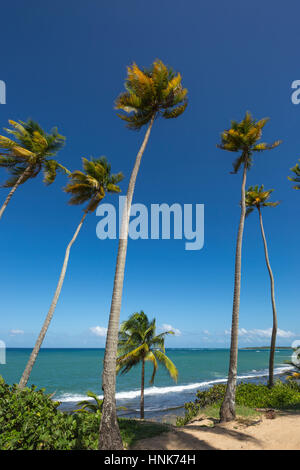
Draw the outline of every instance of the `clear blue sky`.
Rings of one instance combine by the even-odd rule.
[[[1,6],[0,42],[2,46],[0,76],[7,84],[7,105],[0,105],[0,127],[6,126],[8,119],[36,119],[46,130],[56,125],[67,138],[66,146],[59,155],[62,162],[71,169],[80,169],[82,156],[106,155],[115,171],[123,171],[126,176],[121,188],[125,191],[132,166],[144,133],[128,131],[113,109],[114,98],[122,91],[127,65],[133,61],[148,67],[157,56],[183,74],[183,83],[189,90],[189,105],[184,115],[175,121],[156,121],[139,173],[134,201],[142,203],[205,203],[205,247],[200,251],[184,251],[184,241],[129,241],[121,320],[140,309],[157,318],[158,325],[169,324],[182,333],[167,340],[170,347],[211,347],[228,345],[229,336],[224,333],[231,325],[235,243],[239,213],[241,175],[230,175],[234,155],[217,149],[220,132],[229,126],[230,119],[241,119],[247,109],[257,118],[271,117],[264,133],[264,141],[283,139],[283,144],[275,150],[258,155],[248,177],[248,184],[264,184],[268,188],[275,188],[274,199],[282,202],[278,208],[264,211],[264,221],[275,279],[280,330],[284,330],[277,343],[290,345],[293,339],[300,338],[299,302],[299,216],[300,192],[293,191],[287,175],[300,156],[300,107],[291,103],[291,82],[300,78],[299,61],[299,2],[295,0],[285,4],[278,0],[242,2],[238,0],[183,1],[171,0],[146,2],[137,0],[104,2],[72,0],[44,2],[30,0]],[[66,246],[81,216],[81,208],[67,206],[68,197],[60,190],[66,181],[61,176],[50,188],[44,187],[40,177],[19,189],[1,221],[1,268],[0,272],[1,300],[0,338],[6,341],[8,346],[32,346],[48,309],[54,292]],[[93,214],[88,219],[73,249],[62,294],[44,345],[50,347],[104,347],[104,338],[93,334],[90,327],[107,326],[116,256],[117,241],[98,241],[95,231],[98,218]],[[240,315],[241,345],[269,344],[267,331],[272,325],[269,283],[257,218],[255,213],[246,223],[243,257],[243,276]],[[1,199],[5,198],[7,190],[1,189]],[[6,172],[2,169],[0,179],[4,181]]]

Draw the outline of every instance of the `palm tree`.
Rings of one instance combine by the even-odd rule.
[[[171,360],[166,356],[164,343],[166,335],[175,333],[172,331],[166,331],[156,336],[156,323],[154,318],[151,322],[142,310],[140,313],[135,313],[130,316],[128,320],[122,323],[119,334],[119,345],[117,363],[117,373],[121,371],[122,374],[129,372],[131,368],[140,363],[142,364],[141,387],[140,414],[140,418],[144,420],[144,395],[145,373],[145,362],[150,361],[153,365],[153,371],[150,384],[153,384],[158,366],[158,362],[162,364],[174,380],[177,381],[178,375],[177,369]]]
[[[103,399],[98,398],[98,397],[95,393],[91,391],[87,391],[87,393],[86,393],[88,397],[93,399],[94,403],[93,403],[89,400],[84,400],[77,403],[77,407],[78,406],[82,407],[74,411],[76,412],[85,413],[91,412],[100,415],[100,418],[102,413]],[[128,409],[125,407],[121,406],[117,409],[124,411]]]
[[[299,190],[300,190],[300,168],[298,163],[294,166],[296,167],[291,168],[291,172],[292,171],[295,173],[296,177],[288,177],[289,180],[294,182],[299,183],[293,187],[294,189]]]
[[[123,215],[114,282],[106,344],[102,380],[102,385],[104,397],[102,421],[100,425],[99,444],[99,449],[110,449],[114,450],[123,449],[122,441],[117,421],[115,397],[116,376],[115,375],[118,341],[119,322],[127,248],[130,210],[137,176],[143,154],[147,145],[154,120],[159,117],[167,119],[177,118],[185,111],[187,104],[187,90],[182,88],[180,73],[176,74],[157,59],[149,69],[140,69],[135,63],[129,67],[125,87],[126,91],[119,96],[116,101],[116,108],[123,111],[129,115],[117,114],[120,118],[126,121],[129,129],[140,130],[144,125],[148,126],[141,146],[137,155],[130,179],[127,194],[127,203]]]
[[[90,391],[86,393],[88,397],[93,399],[94,403],[89,400],[84,400],[77,403],[77,407],[78,406],[82,407],[74,411],[76,412],[85,413],[91,412],[97,414],[101,416],[102,410],[103,400],[99,398],[98,397],[94,392]]]
[[[88,213],[95,211],[98,205],[105,196],[106,192],[111,193],[119,193],[121,188],[117,185],[123,178],[122,172],[115,175],[111,175],[111,167],[104,156],[97,159],[92,158],[91,161],[83,157],[83,166],[84,172],[76,171],[70,174],[71,181],[66,185],[65,192],[72,194],[69,204],[75,205],[87,203],[84,213],[74,234],[66,249],[64,260],[56,290],[49,310],[37,340],[19,383],[19,387],[23,389],[27,383],[38,354],[54,313],[60,294],[63,284],[66,272],[71,248],[77,237]]]
[[[264,247],[266,263],[270,278],[271,290],[271,298],[273,314],[273,325],[271,339],[269,366],[269,379],[268,383],[269,387],[274,387],[274,364],[277,330],[277,316],[275,298],[274,279],[269,260],[268,249],[264,229],[261,209],[264,207],[276,207],[280,202],[269,202],[269,199],[273,190],[265,190],[263,185],[260,187],[256,186],[254,187],[250,186],[247,191],[245,197],[247,210],[245,215],[247,216],[256,209],[258,210],[261,231]]]
[[[12,129],[3,129],[9,134],[13,136],[14,140],[4,136],[0,136],[0,167],[6,168],[12,176],[5,182],[4,187],[12,188],[0,210],[0,218],[1,218],[8,204],[18,187],[29,179],[37,176],[42,169],[44,175],[44,183],[48,185],[54,182],[58,170],[64,173],[70,174],[68,170],[52,158],[63,146],[66,138],[59,134],[55,127],[48,135],[37,123],[32,120],[25,122],[21,121],[17,122],[9,120]]]
[[[246,178],[247,170],[252,166],[252,157],[254,153],[272,149],[278,146],[282,142],[278,141],[272,144],[258,143],[261,137],[263,128],[268,121],[267,117],[258,121],[254,120],[248,111],[241,122],[232,121],[230,129],[224,131],[221,135],[221,144],[217,146],[224,150],[235,152],[241,152],[240,156],[233,162],[233,173],[236,174],[242,166],[243,172],[241,192],[241,212],[237,238],[235,260],[235,272],[231,337],[230,360],[227,385],[226,390],[225,397],[220,410],[220,417],[221,421],[229,421],[235,419],[235,401],[237,370],[238,348],[238,333],[241,279],[241,265],[242,245],[244,226],[246,211],[245,196]]]

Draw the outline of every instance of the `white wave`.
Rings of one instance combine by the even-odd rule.
[[[212,380],[195,383],[171,386],[163,387],[157,387],[155,386],[146,388],[144,392],[146,396],[161,395],[172,393],[178,393],[190,390],[205,388],[218,383],[227,383],[227,378]],[[65,393],[59,396],[53,398],[64,403],[69,402],[77,402],[83,400],[94,400],[84,395],[78,395],[70,393]],[[140,390],[134,390],[130,391],[116,392],[116,400],[131,400],[140,396]],[[243,375],[236,377],[240,380],[251,379],[268,376],[268,369],[264,369],[259,372],[254,370],[250,373],[246,375]],[[274,375],[280,375],[295,367],[283,365],[274,369]],[[99,395],[99,399],[103,399],[103,395]]]

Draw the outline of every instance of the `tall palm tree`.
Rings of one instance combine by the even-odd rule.
[[[165,336],[169,334],[174,334],[174,331],[166,331],[156,336],[156,323],[154,318],[151,322],[142,310],[140,313],[135,313],[130,316],[128,320],[122,323],[119,334],[119,344],[117,363],[117,373],[121,371],[122,374],[129,372],[132,368],[140,363],[142,364],[141,385],[140,418],[144,420],[144,396],[145,374],[145,362],[150,361],[153,365],[153,371],[150,384],[153,384],[159,362],[163,365],[173,380],[177,381],[178,375],[177,369],[173,363],[165,353]]]
[[[129,67],[125,87],[126,91],[119,96],[116,101],[116,108],[123,111],[128,115],[118,114],[120,118],[127,122],[128,129],[140,130],[144,125],[148,126],[141,146],[137,155],[130,179],[127,194],[127,203],[123,215],[118,251],[112,298],[106,343],[102,380],[102,386],[104,394],[103,412],[100,426],[99,441],[99,449],[124,449],[117,421],[115,397],[116,376],[115,375],[118,340],[119,322],[127,248],[130,210],[137,176],[143,154],[147,145],[154,120],[159,117],[167,119],[177,118],[185,111],[187,104],[187,90],[182,88],[180,74],[175,75],[173,71],[164,65],[160,60],[156,60],[149,69],[140,69],[135,63]]]
[[[258,210],[261,231],[264,247],[265,257],[266,263],[270,278],[271,292],[271,298],[273,314],[273,325],[272,330],[270,351],[269,366],[269,378],[268,383],[269,387],[274,387],[274,364],[277,330],[277,315],[275,297],[274,278],[269,259],[267,243],[264,229],[261,209],[264,207],[276,207],[280,202],[270,202],[269,199],[273,190],[264,190],[263,184],[261,187],[255,186],[256,187],[250,186],[246,192],[245,198],[247,210],[245,215],[247,216],[256,209]]]
[[[235,152],[241,152],[240,156],[233,162],[233,173],[236,174],[242,166],[243,172],[241,191],[241,212],[237,238],[235,260],[235,271],[231,337],[230,359],[227,386],[224,400],[220,410],[220,417],[221,421],[229,421],[235,419],[235,400],[237,373],[238,345],[238,333],[241,279],[241,265],[242,245],[245,217],[246,213],[245,192],[247,170],[252,166],[252,158],[254,153],[272,149],[280,145],[280,140],[272,144],[258,143],[262,135],[262,130],[268,120],[267,117],[258,121],[252,118],[251,114],[247,112],[244,118],[241,122],[232,121],[230,129],[224,131],[221,135],[221,144],[217,146],[224,150]]]
[[[292,171],[294,172],[296,176],[294,177],[288,177],[289,180],[298,183],[293,188],[297,190],[300,190],[300,168],[298,163],[294,166],[296,167],[291,168],[291,172]]]
[[[21,121],[17,122],[9,120],[12,129],[3,129],[9,134],[13,136],[14,140],[4,136],[0,136],[0,167],[6,168],[12,176],[9,178],[3,186],[11,189],[7,197],[0,210],[0,218],[1,218],[8,204],[18,187],[29,179],[37,176],[42,170],[44,174],[44,183],[48,185],[54,182],[58,170],[64,173],[70,174],[68,170],[51,157],[55,156],[65,143],[65,137],[59,134],[55,127],[48,135],[38,124],[32,120],[25,122]]]
[[[84,213],[74,234],[66,249],[64,260],[58,283],[56,289],[51,305],[43,325],[27,364],[19,383],[21,389],[25,387],[27,383],[38,354],[54,313],[60,294],[63,284],[66,272],[71,248],[77,237],[88,213],[94,212],[99,204],[105,196],[106,192],[111,193],[119,193],[120,191],[118,184],[123,178],[122,173],[115,174],[111,174],[111,167],[104,156],[97,159],[92,158],[91,161],[83,157],[83,172],[77,171],[70,174],[71,181],[66,185],[65,192],[72,194],[69,204],[75,205],[87,203]]]

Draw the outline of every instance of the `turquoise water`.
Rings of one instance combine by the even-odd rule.
[[[169,349],[165,352],[177,366],[179,373],[178,381],[176,385],[163,368],[159,367],[154,386],[149,385],[152,369],[150,364],[146,365],[145,411],[152,415],[174,407],[181,406],[187,401],[194,399],[197,389],[206,388],[214,383],[225,381],[228,367],[229,350],[223,349]],[[47,392],[55,393],[55,399],[62,401],[62,407],[66,409],[74,407],[75,403],[85,398],[86,391],[91,390],[101,396],[101,377],[104,349],[42,349],[32,372],[30,383],[46,388]],[[241,380],[263,380],[267,375],[269,350],[239,350],[239,356],[238,375]],[[139,366],[127,374],[117,378],[117,403],[128,408],[127,414],[134,415],[139,408],[139,390],[141,370]],[[7,363],[0,366],[0,373],[9,384],[18,382],[30,353],[31,349],[7,349]],[[290,350],[277,350],[275,364],[275,371],[278,375],[288,368],[284,361],[290,359]]]

